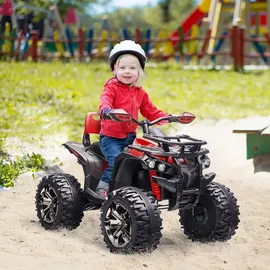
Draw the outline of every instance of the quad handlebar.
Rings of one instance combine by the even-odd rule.
[[[145,119],[141,121],[139,121],[132,116],[132,115],[127,113],[125,110],[121,109],[112,109],[112,110],[102,116],[104,120],[113,120],[119,122],[128,122],[132,121],[136,123],[138,125],[142,127],[144,133],[148,134],[149,133],[149,127],[154,125],[162,121],[166,121],[169,123],[176,122],[186,124],[191,123],[195,118],[195,117],[192,113],[186,112],[181,113],[183,114],[177,115],[172,115],[170,114],[166,116],[158,118],[152,121]]]
[[[134,145],[128,146],[139,151],[148,152],[157,155],[169,156],[178,157],[195,157],[207,154],[209,151],[206,149],[201,149],[201,146],[207,144],[206,141],[193,138],[187,135],[167,136],[160,136],[152,134],[150,127],[162,121],[166,121],[169,123],[176,122],[186,124],[190,123],[196,118],[192,113],[184,112],[179,115],[169,115],[162,117],[156,119],[152,121],[146,119],[139,121],[122,109],[113,109],[101,117],[105,120],[113,120],[119,122],[128,122],[133,121],[142,128],[143,132],[143,137],[154,141],[161,145],[164,151],[158,151],[158,153],[156,149],[153,150],[143,146]],[[169,149],[172,146],[176,147],[173,152]]]

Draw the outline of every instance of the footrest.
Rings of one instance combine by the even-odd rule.
[[[105,200],[106,199],[98,195],[92,190],[89,188],[88,187],[85,191],[85,193],[88,198],[89,199],[95,203],[95,204],[99,204],[101,205]]]

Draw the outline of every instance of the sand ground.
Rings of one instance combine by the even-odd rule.
[[[245,135],[232,133],[233,128],[240,123],[261,120],[270,120],[258,118],[250,118],[234,122],[227,120],[217,122],[206,120],[186,126],[181,126],[178,133],[184,133],[198,138],[207,140],[212,164],[210,170],[217,173],[215,181],[226,185],[234,192],[240,206],[240,224],[235,236],[227,242],[204,244],[190,241],[184,234],[179,224],[179,218],[176,211],[172,212],[162,211],[163,225],[161,244],[153,253],[124,255],[120,254],[111,254],[105,246],[100,233],[99,210],[86,212],[80,227],[73,231],[45,231],[40,225],[36,216],[35,207],[35,192],[38,180],[33,180],[30,173],[21,176],[12,190],[0,190],[0,269],[11,270],[74,269],[78,270],[101,269],[111,270],[122,269],[141,269],[222,270],[249,270],[263,270],[270,269],[270,174],[266,172],[258,172],[254,174],[253,161],[245,159]],[[66,163],[61,169],[76,176],[81,183],[83,179],[81,167],[77,164],[75,158],[64,149],[59,142],[65,142],[65,137],[51,140],[50,147],[40,149],[36,146],[31,146],[16,142],[17,148],[12,147],[14,140],[9,140],[10,151],[14,153],[19,152],[39,152],[49,159],[57,156]],[[42,173],[38,173],[38,179]]]

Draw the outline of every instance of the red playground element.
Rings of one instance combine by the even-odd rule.
[[[187,34],[190,29],[191,29],[192,25],[196,24],[208,14],[202,11],[201,11],[199,7],[198,7],[193,10],[193,11],[184,21],[181,26],[182,26],[183,31],[183,35]],[[178,37],[178,29],[177,29],[172,33],[171,38],[173,46],[175,46],[176,45],[178,41],[176,40]]]
[[[13,12],[13,10],[12,1],[10,0],[4,0],[3,4],[0,7],[0,15],[4,15],[11,16]]]
[[[66,16],[66,18],[64,22],[66,24],[75,24],[77,23],[77,19],[76,12],[75,8],[71,8],[68,12]]]
[[[267,15],[266,13],[262,13],[261,15],[260,13],[259,25],[263,26],[267,26]],[[251,16],[251,25],[254,26],[256,25],[255,14]]]

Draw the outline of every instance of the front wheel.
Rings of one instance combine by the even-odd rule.
[[[206,187],[205,191],[201,194],[197,205],[190,209],[179,211],[180,221],[186,235],[193,240],[202,242],[225,241],[231,238],[235,233],[235,231],[238,227],[240,211],[237,204],[237,200],[229,189],[223,185],[213,182]]]
[[[84,215],[83,212],[84,201],[83,192],[77,179],[71,175],[59,173],[56,173],[49,176],[43,177],[37,188],[36,195],[36,206],[37,216],[39,219],[42,226],[46,229],[50,230],[57,229],[61,227],[71,230],[77,228],[80,224]]]
[[[131,187],[123,187],[109,194],[109,198],[103,204],[101,210],[101,229],[104,237],[104,241],[111,252],[123,252],[123,253],[151,251],[157,248],[161,237],[162,221],[160,217],[160,211],[158,208],[157,200],[149,193],[144,192],[137,188]]]

